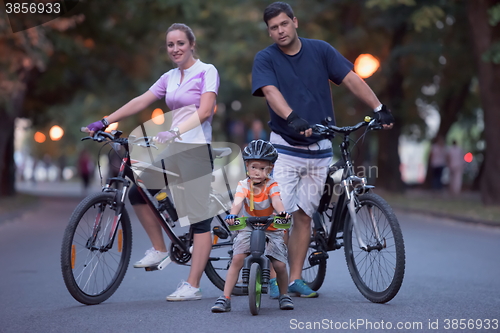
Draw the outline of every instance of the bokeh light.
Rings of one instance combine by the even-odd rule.
[[[111,124],[106,128],[105,132],[109,132],[108,133],[112,131],[117,129],[118,128],[118,124],[120,123],[116,122]]]
[[[164,123],[164,114],[162,109],[158,108],[156,108],[152,113],[151,118],[154,124],[160,125]]]
[[[471,163],[473,160],[473,154],[470,152],[469,152],[465,154],[464,157],[464,161],[468,163]]]
[[[358,56],[358,57],[355,61],[354,66],[355,72],[362,78],[367,78],[374,74],[378,69],[380,66],[380,61],[370,54],[362,54]]]
[[[63,136],[64,134],[64,130],[59,126],[56,125],[52,126],[49,132],[49,137],[50,135],[51,140],[56,141],[60,140]]]
[[[38,143],[42,143],[46,141],[46,137],[43,133],[39,132],[36,132],[34,135],[34,140]]]

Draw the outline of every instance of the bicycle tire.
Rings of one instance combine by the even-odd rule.
[[[205,273],[208,278],[216,287],[222,291],[224,290],[225,282],[225,277],[232,261],[232,249],[233,243],[230,237],[228,240],[215,239],[214,241],[215,236],[213,236],[212,248],[209,259],[205,268]],[[248,295],[247,289],[240,283],[233,288],[232,294],[236,296]]]
[[[388,203],[378,195],[373,193],[367,193],[358,197],[359,204],[356,208],[356,215],[362,238],[368,246],[377,246],[376,233],[369,216],[373,216],[378,228],[378,233],[383,240],[380,244],[381,248],[369,251],[363,250],[357,246],[357,239],[353,227],[352,221],[348,212],[345,219],[344,232],[344,244],[346,261],[351,276],[357,288],[365,298],[375,303],[385,303],[394,298],[400,289],[403,281],[405,269],[405,250],[402,232],[396,217]]]
[[[318,264],[313,265],[310,263],[309,258],[312,254],[318,250],[318,243],[317,245],[318,238],[323,236],[316,234],[311,237],[311,242],[308,248],[303,266],[302,273],[302,278],[305,282],[311,289],[315,291],[319,290],[324,282],[325,276],[326,276],[327,260],[320,260]],[[325,218],[325,214],[320,214],[317,212],[313,214],[313,222],[314,228],[317,233],[320,228],[326,236],[327,234],[327,230],[323,230],[325,226],[323,219]],[[332,214],[332,210],[330,207],[330,214]],[[322,242],[326,244],[326,240]]]
[[[305,259],[302,272],[302,278],[307,285],[313,290],[315,291],[319,290],[324,282],[325,276],[326,276],[327,260],[320,260],[318,264],[312,266],[309,260],[310,255],[316,251],[316,247],[312,243],[308,248]]]
[[[121,283],[127,270],[130,259],[132,244],[132,232],[130,220],[126,208],[122,208],[120,217],[117,221],[118,227],[111,248],[107,250],[103,247],[107,241],[116,214],[113,193],[97,193],[88,196],[77,206],[71,216],[64,233],[61,251],[61,268],[64,281],[69,293],[79,302],[88,305],[93,305],[101,303],[113,295]],[[93,236],[94,225],[98,212],[102,209],[96,241],[92,250],[87,246],[89,241]]]
[[[248,290],[249,294],[249,303],[250,311],[252,315],[258,315],[260,309],[262,297],[262,286],[261,281],[262,274],[260,266],[258,263],[254,262],[251,266],[250,270]]]

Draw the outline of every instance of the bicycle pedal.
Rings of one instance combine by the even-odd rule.
[[[157,265],[157,269],[159,270],[163,270],[166,266],[172,262],[172,259],[171,261],[170,256],[167,257]]]
[[[172,262],[172,261],[170,258],[170,256],[168,256],[157,265],[153,266],[145,267],[143,268],[147,271],[150,271],[163,270],[166,266]]]
[[[218,226],[214,226],[213,229],[213,233],[218,237],[221,239],[227,239],[229,237],[229,233],[225,230],[222,228]]]
[[[319,264],[320,262],[328,259],[329,257],[328,253],[324,251],[315,251],[310,255],[308,259],[310,264],[314,266],[315,265]]]

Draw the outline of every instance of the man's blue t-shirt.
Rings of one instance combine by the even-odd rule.
[[[270,85],[277,87],[292,110],[311,124],[319,123],[327,117],[334,119],[333,106],[329,80],[338,85],[353,68],[353,64],[344,57],[334,48],[326,42],[312,39],[300,38],[302,45],[301,49],[297,54],[290,56],[282,52],[276,44],[270,46],[256,54],[253,65],[252,74],[252,95],[257,96],[264,96],[261,88]],[[286,124],[286,120],[277,115],[268,104],[271,116],[270,127],[274,132],[281,135],[289,144],[301,146],[309,145],[320,140],[317,136],[306,137],[296,132]]]

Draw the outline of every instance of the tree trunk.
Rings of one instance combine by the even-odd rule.
[[[500,132],[499,128],[500,122],[500,95],[497,88],[500,87],[500,65],[485,61],[481,58],[494,42],[500,40],[500,23],[493,27],[490,25],[487,10],[499,2],[496,0],[469,0],[469,21],[474,43],[474,48],[477,66],[480,90],[480,95],[484,116],[484,135],[486,146],[486,150],[483,173],[480,182],[481,195],[484,204],[489,205],[500,205],[500,154],[498,154],[498,144],[500,141]]]
[[[391,191],[400,192],[404,191],[405,185],[401,178],[399,150],[399,138],[401,134],[402,124],[402,118],[398,114],[402,108],[402,102],[404,97],[403,86],[403,82],[404,78],[401,72],[400,55],[390,60],[389,79],[387,87],[381,95],[382,99],[389,101],[388,106],[394,110],[395,123],[393,129],[389,130],[383,130],[378,132],[378,159],[377,163],[379,170],[376,185]],[[391,50],[398,45],[402,45],[407,29],[406,24],[401,24],[395,31],[392,40]]]
[[[15,120],[21,109],[25,98],[26,90],[26,85],[29,75],[28,71],[22,69],[18,71],[20,84],[18,87],[4,103],[0,105],[0,197],[11,196],[15,195],[15,181],[16,167],[14,159],[14,142]]]
[[[0,111],[0,129],[0,197],[11,196],[15,194],[15,176],[14,147],[14,119],[12,112],[10,112],[5,108],[1,108]]]

